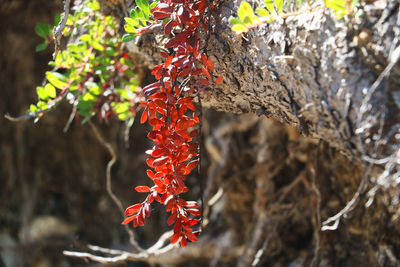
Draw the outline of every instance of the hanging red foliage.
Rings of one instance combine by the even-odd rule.
[[[212,61],[207,55],[204,48],[204,38],[200,39],[200,30],[209,35],[209,13],[214,6],[213,0],[160,0],[151,11],[154,19],[163,21],[164,33],[169,40],[165,43],[165,47],[170,53],[160,52],[165,61],[154,68],[152,73],[158,81],[143,88],[143,94],[148,97],[141,119],[141,123],[148,122],[153,128],[147,136],[156,143],[154,147],[146,152],[150,157],[147,161],[148,166],[153,170],[147,170],[147,174],[154,184],[152,187],[142,186],[137,186],[135,191],[148,193],[146,199],[141,203],[128,207],[125,212],[128,217],[122,224],[132,223],[134,227],[144,225],[145,219],[151,212],[151,203],[155,200],[165,206],[167,211],[171,213],[167,221],[168,225],[174,224],[174,234],[170,237],[171,243],[176,243],[180,240],[181,247],[185,247],[188,241],[196,242],[199,232],[194,232],[193,227],[201,221],[195,217],[202,215],[196,202],[183,200],[179,195],[189,190],[185,184],[186,177],[198,164],[198,145],[194,140],[198,134],[199,118],[196,114],[196,107],[193,102],[193,95],[201,91],[214,82],[213,78],[214,66]],[[185,81],[188,77],[203,74],[207,77],[191,86]],[[216,85],[222,82],[221,76],[214,81]]]

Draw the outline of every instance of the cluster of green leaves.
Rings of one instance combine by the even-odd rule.
[[[65,96],[76,108],[77,112],[85,121],[93,116],[98,114],[107,119],[112,115],[117,115],[119,119],[124,120],[133,119],[137,100],[136,91],[139,84],[138,74],[132,70],[136,69],[132,57],[125,52],[122,45],[122,39],[118,33],[118,23],[114,17],[101,15],[100,6],[97,0],[85,0],[80,10],[76,10],[74,14],[69,16],[63,32],[63,36],[69,36],[70,40],[65,50],[57,54],[56,59],[48,64],[55,69],[46,73],[46,83],[42,86],[37,87],[38,103],[31,106],[28,112],[38,114],[48,109]],[[51,40],[53,25],[39,24],[36,31],[39,35]]]
[[[250,4],[244,1],[242,1],[240,6],[238,10],[238,18],[231,18],[230,21],[232,25],[232,30],[239,34],[240,33],[246,32],[250,29],[262,23],[269,23],[275,20],[283,10],[284,0],[264,0],[265,7],[261,7],[256,8],[256,12],[254,12]]]
[[[137,35],[139,33],[144,29],[150,25],[154,23],[154,21],[151,17],[151,9],[156,5],[158,1],[153,2],[150,6],[146,0],[136,0],[136,7],[130,11],[130,16],[125,18],[126,23],[124,27],[127,33],[123,37],[123,42],[128,42],[134,39]]]
[[[40,44],[36,46],[36,51],[38,52],[46,49],[53,37],[53,31],[52,33],[53,27],[51,24],[38,23],[35,28],[35,33],[36,31],[37,35],[43,38],[43,43]],[[59,15],[57,15],[54,20],[54,24],[57,25],[59,22],[61,18],[61,16]]]
[[[359,0],[325,0],[325,3],[328,8],[332,9],[337,19],[341,19],[342,18],[346,15],[351,15],[356,5],[358,4]]]
[[[264,0],[265,7],[257,7],[254,11],[250,4],[243,0],[237,12],[239,17],[231,18],[230,21],[232,25],[232,30],[238,34],[245,32],[263,23],[269,23],[275,20],[280,16],[283,11],[288,9],[291,1],[277,0]],[[341,19],[346,15],[352,15],[355,7],[358,4],[359,0],[324,0],[325,4],[328,8],[332,9],[337,19]],[[294,0],[294,6],[298,7],[302,4],[304,0]]]

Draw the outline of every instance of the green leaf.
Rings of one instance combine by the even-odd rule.
[[[147,1],[148,0],[137,0],[135,1],[137,6],[141,9],[146,17],[149,17],[151,13],[150,10],[151,9]]]
[[[253,9],[252,8],[250,4],[244,1],[242,1],[238,10],[238,15],[240,20],[244,21],[244,20],[246,16],[253,17],[254,15]]]
[[[54,25],[58,25],[61,20],[61,14],[57,14],[54,19]]]
[[[57,72],[46,72],[46,77],[49,82],[54,86],[59,89],[63,89],[67,84],[67,78],[63,75]]]
[[[34,112],[38,111],[38,107],[35,105],[31,104],[28,112],[32,113],[36,113]]]
[[[45,110],[49,107],[48,106],[47,102],[41,101],[40,100],[37,104],[38,109],[41,110]]]
[[[128,42],[134,40],[134,38],[137,36],[133,34],[126,34],[122,37],[122,41],[124,42]]]
[[[239,24],[244,23],[242,21],[237,18],[231,17],[230,19],[230,23],[234,25],[237,24]]]
[[[49,24],[37,23],[36,27],[35,28],[36,33],[41,37],[45,39],[50,36],[52,35],[52,28],[54,28],[50,25]]]
[[[49,84],[46,84],[44,88],[46,92],[47,95],[51,98],[55,98],[56,96],[56,90],[54,86],[48,83]]]
[[[124,27],[125,31],[128,33],[135,33],[136,31],[136,30],[133,26],[129,24],[125,24]]]
[[[277,9],[277,14],[280,14],[283,10],[284,0],[275,0],[275,4]]]
[[[132,9],[130,12],[130,18],[135,19],[137,19],[138,15],[136,9]]]
[[[38,87],[36,88],[37,94],[39,97],[39,99],[43,100],[47,100],[49,97],[46,91],[43,87]]]
[[[261,17],[270,17],[270,13],[265,9],[263,8],[257,8],[256,10],[256,14]]]
[[[90,93],[94,95],[99,95],[101,92],[102,91],[100,87],[97,83],[89,81],[88,80],[85,84],[85,88],[86,87],[88,88]]]
[[[248,31],[244,24],[236,24],[232,26],[232,30],[237,33],[247,32]]]
[[[102,52],[103,50],[104,52],[104,46],[101,44],[100,44],[97,40],[92,43],[93,48],[95,48],[97,50]]]
[[[273,0],[265,0],[265,4],[266,8],[271,15],[274,13],[274,4]]]
[[[47,43],[42,43],[38,45],[37,45],[35,49],[36,52],[42,51],[46,49],[48,45]]]
[[[83,34],[82,36],[81,34],[80,40],[83,40],[81,41],[87,42],[91,40],[91,38],[92,40],[91,35],[87,34]]]

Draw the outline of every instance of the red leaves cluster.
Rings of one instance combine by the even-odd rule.
[[[160,0],[151,11],[155,19],[163,21],[164,33],[169,39],[165,44],[165,48],[169,49],[170,53],[160,52],[165,59],[164,63],[158,65],[153,69],[152,73],[158,81],[143,88],[143,93],[149,98],[141,118],[141,123],[148,122],[153,128],[147,137],[155,142],[155,146],[146,153],[151,156],[147,161],[148,166],[153,170],[147,170],[147,175],[154,183],[153,187],[137,186],[135,191],[148,193],[144,202],[128,207],[124,213],[129,216],[122,224],[132,223],[134,227],[144,225],[145,219],[151,213],[151,204],[154,200],[164,205],[167,211],[171,213],[167,221],[168,225],[174,224],[174,233],[170,238],[172,243],[180,242],[181,246],[185,247],[188,241],[197,241],[198,232],[194,232],[193,228],[200,220],[192,217],[202,215],[197,203],[180,198],[180,194],[189,191],[185,184],[186,176],[198,165],[198,145],[194,140],[198,134],[199,119],[195,112],[196,108],[192,101],[192,94],[204,89],[213,83],[218,84],[224,80],[221,76],[213,80],[214,65],[201,46],[205,44],[199,36],[201,28],[209,35],[208,18],[207,14],[214,6],[211,0]],[[188,85],[187,78],[196,75],[202,75],[206,77],[193,85]]]

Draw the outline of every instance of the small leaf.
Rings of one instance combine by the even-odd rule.
[[[48,45],[47,43],[42,43],[38,45],[37,45],[35,49],[36,52],[42,51],[46,49]]]
[[[232,26],[232,30],[237,33],[241,33],[246,32],[248,31],[244,24],[236,24]]]
[[[187,243],[187,238],[183,237],[182,236],[181,242],[181,246],[182,248],[186,247]]]
[[[49,97],[46,91],[43,87],[37,87],[36,90],[38,95],[41,100],[47,100]]]
[[[244,20],[246,16],[251,17],[255,16],[252,8],[250,4],[244,1],[242,1],[238,10],[238,15],[240,20],[244,21]]]
[[[138,204],[136,204],[129,207],[125,210],[125,215],[131,215],[138,212],[142,206],[142,204],[140,203]]]
[[[143,110],[143,112],[141,116],[140,123],[142,124],[146,122],[148,117],[148,113],[147,110]]]
[[[283,4],[284,0],[274,0],[275,2],[275,3],[277,10],[277,14],[280,14],[283,10]]]
[[[129,42],[135,39],[136,35],[132,34],[126,34],[122,37],[122,41],[125,42]]]
[[[168,226],[169,225],[171,225],[176,221],[177,215],[177,213],[172,213],[169,217],[167,221]]]
[[[237,18],[231,17],[230,19],[230,23],[234,25],[236,24],[240,24],[243,22]]]
[[[266,9],[262,8],[257,8],[256,11],[257,15],[261,17],[270,17],[270,15]]]
[[[195,216],[200,216],[201,215],[201,211],[197,209],[187,209],[186,211],[191,214]]]
[[[194,233],[187,231],[186,230],[185,234],[188,239],[193,242],[195,242],[199,239],[197,237]]]
[[[55,98],[56,96],[56,90],[54,86],[48,83],[44,88],[47,94],[50,98]]]
[[[46,72],[46,77],[49,82],[54,86],[59,89],[63,89],[67,84],[67,80],[65,76],[57,72]]]
[[[151,9],[147,1],[148,0],[137,0],[135,1],[137,6],[140,7],[140,8],[143,12],[146,17],[149,17],[151,13],[150,11]]]
[[[147,186],[136,186],[135,189],[137,192],[150,192],[150,188]]]
[[[179,239],[181,235],[181,234],[182,233],[178,232],[174,234],[170,237],[171,243],[172,244],[176,243]]]
[[[35,32],[41,37],[45,39],[52,34],[52,28],[54,28],[50,25],[49,24],[37,23],[36,27],[35,28]]]
[[[138,217],[136,216],[138,215],[134,215],[134,216],[129,217],[124,220],[121,224],[125,225],[129,223]]]
[[[216,86],[217,85],[223,82],[223,76],[218,76],[216,80],[215,81]]]
[[[271,15],[274,13],[274,4],[273,0],[265,0],[265,4],[266,8]]]

